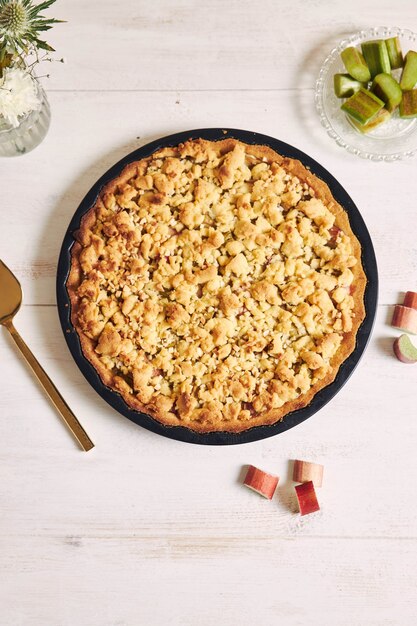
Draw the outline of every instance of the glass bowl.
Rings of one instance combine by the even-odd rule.
[[[315,101],[322,125],[326,130],[329,136],[340,146],[360,157],[377,161],[392,161],[415,155],[417,151],[417,118],[407,119],[401,119],[397,110],[393,113],[390,120],[382,124],[366,135],[357,130],[349,121],[347,116],[340,108],[343,101],[335,96],[333,86],[333,77],[335,73],[347,73],[339,54],[346,48],[350,46],[356,46],[365,41],[375,39],[384,39],[398,35],[404,55],[409,49],[417,50],[417,34],[405,29],[394,27],[376,27],[367,30],[363,30],[344,40],[335,48],[331,52],[323,63],[316,85],[315,94]],[[392,74],[397,80],[401,74],[401,70],[393,70]]]

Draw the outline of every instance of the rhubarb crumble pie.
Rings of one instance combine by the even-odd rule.
[[[239,432],[255,426],[275,423],[291,411],[308,405],[317,392],[333,381],[340,367],[354,349],[357,331],[365,315],[363,300],[366,279],[361,262],[361,247],[350,227],[347,213],[334,199],[328,187],[298,161],[281,156],[267,146],[249,145],[230,138],[215,142],[198,139],[160,150],[148,157],[128,165],[119,176],[102,189],[93,207],[84,215],[71,252],[71,269],[67,284],[71,302],[71,320],[79,336],[84,355],[96,369],[104,384],[120,394],[131,408],[146,413],[165,425],[184,426],[198,432],[222,431]]]

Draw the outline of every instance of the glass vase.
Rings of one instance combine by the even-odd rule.
[[[50,123],[50,108],[46,93],[38,81],[36,81],[37,92],[40,100],[40,104],[39,108],[28,113],[22,117],[18,127],[13,127],[9,124],[0,116],[0,157],[20,156],[32,150],[42,142],[48,131]]]

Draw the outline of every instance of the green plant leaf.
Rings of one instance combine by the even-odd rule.
[[[35,16],[45,9],[52,5],[55,1],[56,0],[47,0],[37,5],[31,7],[29,13],[30,17]]]
[[[35,42],[37,47],[48,51],[55,52],[55,49],[46,42],[42,40],[38,39],[35,39],[34,42]]]

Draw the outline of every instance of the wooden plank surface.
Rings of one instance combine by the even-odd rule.
[[[127,624],[173,624],[182,626],[230,624],[273,626],[283,623],[287,626],[308,626],[318,624],[389,626],[415,623],[415,584],[409,574],[416,562],[409,542],[371,539],[358,541],[358,550],[351,552],[351,540],[313,539],[302,540],[246,537],[207,539],[204,528],[200,537],[188,538],[182,535],[167,538],[163,535],[142,536],[139,526],[129,534],[108,538],[86,537],[73,534],[62,537],[32,537],[30,553],[22,541],[11,540],[14,556],[7,564],[12,577],[2,585],[13,603],[8,615],[11,624],[54,624],[58,626],[77,624],[100,624],[104,626],[123,626]],[[55,590],[53,599],[44,591],[49,588]],[[386,560],[381,564],[381,550]]]
[[[178,90],[223,89],[227,91],[239,89],[297,89],[310,88],[313,77],[331,48],[345,37],[362,29],[383,25],[412,29],[416,19],[414,0],[404,0],[395,4],[386,0],[350,0],[348,9],[341,1],[319,0],[293,0],[289,2],[237,0],[212,0],[206,3],[199,0],[121,0],[116,4],[107,0],[61,0],[54,9],[54,14],[69,21],[69,25],[56,26],[49,38],[67,61],[66,65],[46,69],[52,73],[51,87],[67,90],[82,89]]]
[[[51,130],[43,144],[25,158],[0,160],[1,211],[0,256],[20,277],[26,298],[15,324],[97,444],[91,454],[80,453],[5,334],[0,331],[0,438],[1,442],[0,537],[2,584],[0,588],[1,626],[231,626],[276,626],[414,626],[417,621],[417,595],[414,572],[417,555],[417,503],[414,496],[417,435],[415,413],[417,369],[400,364],[392,355],[391,307],[407,289],[417,290],[415,159],[389,164],[366,162],[338,148],[320,127],[312,96],[319,66],[336,41],[346,34],[378,24],[395,25],[417,30],[416,2],[352,1],[348,5],[330,0],[237,2],[155,1],[60,0],[50,12],[69,22],[53,29],[49,38],[67,63],[47,66],[52,77],[46,83],[53,114]],[[200,447],[169,440],[142,429],[116,413],[90,387],[77,368],[64,342],[55,307],[56,262],[65,230],[76,207],[97,178],[117,160],[153,139],[181,130],[214,126],[244,128],[274,136],[305,151],[333,174],[356,202],[369,228],[377,254],[380,276],[380,299],[373,338],[355,373],[338,395],[315,416],[281,436],[241,446]],[[292,459],[315,460],[325,465],[324,483],[318,494],[323,510],[305,519],[298,516],[291,479]],[[240,485],[246,464],[251,463],[280,476],[277,494],[269,503]]]

